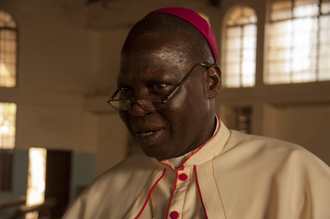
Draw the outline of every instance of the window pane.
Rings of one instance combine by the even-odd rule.
[[[330,61],[329,63],[330,57],[330,51],[329,49],[327,53],[328,54],[321,55],[323,56],[319,58],[318,63],[318,68],[319,66],[318,73],[318,78],[320,81],[329,80],[330,80]],[[330,49],[330,45],[329,48]]]
[[[282,49],[278,49],[276,50],[272,50],[269,52],[268,59],[271,60],[285,60],[286,58],[290,58],[291,51],[290,50]]]
[[[293,74],[292,81],[294,83],[311,82],[316,81],[316,78],[315,69],[310,69],[312,70],[307,70],[298,72],[294,72]]]
[[[255,48],[256,46],[256,37],[254,36],[244,36],[243,41],[243,47],[244,49]]]
[[[229,49],[240,49],[241,47],[241,38],[239,37],[234,37],[227,39],[226,46]]]
[[[243,29],[243,45],[244,49],[247,48],[253,48],[255,51],[256,45],[256,31],[257,33],[256,25],[245,25]]]
[[[290,75],[280,74],[276,74],[272,75],[268,74],[265,78],[265,82],[268,84],[286,84],[290,83]]]
[[[330,80],[330,76],[329,71],[330,71],[330,67],[326,69],[321,69],[319,70],[318,79],[319,81],[323,81]]]
[[[269,34],[271,35],[276,34],[281,34],[285,33],[289,31],[291,31],[291,20],[287,21],[282,21],[274,23],[271,23],[270,26]]]
[[[282,61],[281,61],[270,63],[268,65],[268,72],[273,75],[279,74],[284,75],[290,75],[291,67],[290,61],[284,60]]]
[[[251,74],[253,75],[244,75],[242,78],[242,86],[245,87],[253,87],[255,84],[255,74]]]
[[[330,19],[330,15],[324,15],[320,17],[320,26],[321,30],[330,30],[330,24],[329,26]]]
[[[294,48],[292,52],[292,59],[297,66],[298,67],[293,69],[297,70],[305,68],[308,68],[314,60],[316,56],[317,51],[316,49],[318,48],[314,47],[300,47],[298,48]]]
[[[242,28],[240,27],[228,27],[226,31],[227,35],[227,37],[240,37],[242,33],[241,34]]]
[[[250,24],[254,24],[257,22],[257,18],[253,9],[252,8],[241,6],[243,7],[238,7],[233,10],[228,17],[226,22],[227,26],[243,25]]]
[[[329,45],[330,43],[330,15],[326,16],[321,16],[320,19],[320,28],[319,35],[320,39],[319,39],[321,44]]]
[[[240,62],[234,62],[230,63],[226,63],[226,69],[225,67],[226,73],[226,77],[230,75],[239,75],[240,71]]]
[[[271,13],[270,17],[271,21],[275,21],[279,20],[290,19],[292,18],[292,1],[277,1],[273,3],[271,9]]]
[[[227,50],[226,55],[226,62],[234,62],[232,61],[237,62],[237,61],[239,62],[241,58],[241,51],[240,49],[237,49],[233,50]]]
[[[242,75],[245,76],[253,75],[255,72],[255,62],[253,61],[243,61],[242,66]]]
[[[322,56],[323,57],[319,58],[318,63],[319,61],[319,68],[321,69],[325,69],[330,68],[330,61],[329,63],[330,57],[330,53],[327,53],[329,54]]]
[[[226,87],[236,88],[240,87],[240,78],[239,74],[235,75],[229,75],[225,77],[225,81]]]
[[[254,48],[252,49],[244,49],[242,59],[245,61],[255,62],[256,54],[256,52]]]
[[[257,26],[253,24],[254,25],[244,25],[243,32],[244,35],[250,35],[255,36],[257,32]]]
[[[310,4],[312,5],[303,5],[294,7],[294,12],[293,10],[294,17],[302,17],[317,16],[319,12],[319,6],[315,4]]]
[[[292,36],[290,34],[286,34],[284,35],[276,35],[269,37],[269,47],[273,49],[283,49],[287,48],[291,45],[292,41]]]
[[[254,60],[252,61],[243,61],[242,66],[242,86],[245,87],[251,87],[255,85],[255,71],[256,65],[255,67],[255,62]]]
[[[318,19],[316,18],[301,18],[299,19],[295,19],[293,22],[293,30],[291,31],[294,31],[296,35],[302,34],[305,35],[301,37],[307,38],[304,36],[306,35],[310,36],[310,32],[312,32],[316,33],[319,28],[318,27]]]
[[[320,19],[320,23],[319,42],[320,44],[318,53],[319,57],[318,68],[319,68],[318,73],[318,80],[322,81],[326,80],[330,80],[330,61],[329,63],[330,57],[330,15],[325,15],[327,16],[321,16]]]
[[[228,87],[240,87],[240,62],[234,62],[230,63],[226,63],[226,67],[225,70],[226,74],[224,76],[224,84]]]
[[[321,14],[326,14],[330,13],[330,2],[322,2],[321,5]]]
[[[16,104],[12,103],[0,103],[0,149],[13,149],[15,146],[15,133],[16,113]]]

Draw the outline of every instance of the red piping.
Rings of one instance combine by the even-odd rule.
[[[169,204],[167,212],[166,217],[167,218],[169,214],[169,210],[172,202],[175,190],[176,190],[177,184],[178,171],[176,171],[175,181],[174,188],[173,188]]]
[[[148,202],[150,197],[153,190],[156,186],[160,180],[161,180],[165,173],[166,169],[165,168],[161,176],[156,182],[151,189],[149,193],[146,201],[143,207],[140,212],[135,219],[138,219],[141,215],[145,208]]]
[[[202,204],[206,218],[208,218],[205,206],[203,200],[200,188],[198,181],[197,173],[196,166],[195,164],[194,166],[195,176],[198,188],[198,189],[200,196]]]
[[[184,211],[183,210],[185,203],[187,195],[187,190],[186,190],[184,199],[182,207],[182,211],[181,209],[182,213],[182,218],[185,218],[183,217],[184,215]],[[187,187],[189,187],[189,186],[191,182],[191,180],[189,180],[189,183]]]
[[[220,127],[219,127],[216,132],[215,134],[202,145],[195,151],[187,157],[187,158],[182,164],[182,166],[195,154],[203,147],[211,140],[214,138],[219,131],[220,129]],[[218,115],[216,113],[216,117],[219,123],[219,126],[221,125],[220,120]]]
[[[153,170],[145,184],[141,190],[139,194],[134,201],[135,203],[136,201],[140,196],[142,192],[146,186],[147,183],[150,179],[152,175],[157,168],[156,166],[154,169],[155,170]]]
[[[161,163],[168,166],[173,170],[175,170],[172,165],[159,161]]]

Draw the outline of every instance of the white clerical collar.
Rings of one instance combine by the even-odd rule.
[[[196,150],[199,148],[194,149],[194,150],[187,153],[181,156],[165,160],[164,160],[160,162],[164,162],[167,163],[171,165],[176,169],[180,167],[181,167],[182,163],[186,160],[186,158]],[[217,132],[220,126],[220,124],[217,118],[215,118],[216,122],[215,130],[214,131],[211,137],[212,138]]]

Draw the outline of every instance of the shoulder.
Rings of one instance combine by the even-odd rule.
[[[253,163],[255,162],[259,162],[267,166],[267,165],[278,166],[278,168],[285,166],[295,165],[298,163],[301,168],[309,169],[314,167],[320,169],[324,170],[330,174],[330,168],[321,160],[313,154],[304,148],[296,144],[272,138],[260,136],[245,134],[237,131],[231,130],[230,137],[226,145],[222,154],[229,154],[238,157],[242,160],[248,160]]]
[[[147,173],[152,172],[155,167],[155,165],[151,160],[151,159],[141,152],[132,155],[127,158],[105,172],[95,179],[91,186],[98,187],[105,183],[105,184],[109,185],[109,183],[113,183],[119,186],[123,184],[117,183],[119,181],[126,180],[137,177],[139,176],[149,174]]]
[[[227,144],[227,148],[225,149],[230,150],[236,148],[243,149],[243,148],[248,150],[262,152],[277,152],[282,154],[288,154],[294,152],[298,152],[304,154],[304,153],[311,154],[307,150],[300,146],[296,144],[277,139],[268,137],[254,135],[242,133],[234,130],[230,130],[231,134],[229,140]]]
[[[238,204],[245,203],[250,206],[259,206],[265,212],[270,215],[274,215],[274,211],[279,218],[300,218],[300,216],[304,218],[329,218],[328,204],[330,200],[330,168],[322,161],[314,155],[302,147],[298,145],[276,139],[253,135],[249,135],[235,131],[230,131],[230,137],[221,153],[213,160],[214,168],[214,175],[217,182],[218,188],[226,188],[221,190],[224,201],[235,203],[240,200]]]
[[[253,145],[267,147],[273,147],[275,146],[280,147],[284,147],[289,148],[294,150],[297,149],[297,150],[302,149],[301,147],[293,143],[292,143],[277,139],[268,137],[254,135],[242,133],[234,130],[230,130],[230,140],[229,138],[230,143],[234,146],[241,145],[245,145],[245,146],[249,145]]]
[[[125,213],[137,197],[150,176],[155,169],[155,165],[150,159],[141,152],[133,155],[124,160],[95,179],[77,199],[73,203],[68,210],[63,218],[77,219],[98,218],[122,218]]]
[[[108,175],[117,174],[124,172],[126,173],[124,174],[128,174],[131,172],[140,171],[144,171],[147,169],[152,168],[154,165],[150,158],[146,156],[143,152],[137,152],[122,161],[102,174],[100,177],[101,178],[107,177]]]

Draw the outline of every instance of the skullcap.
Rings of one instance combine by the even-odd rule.
[[[218,57],[217,46],[216,40],[212,30],[207,21],[195,12],[191,10],[186,8],[174,7],[166,7],[168,8],[163,8],[155,10],[150,12],[147,16],[151,14],[158,13],[164,13],[172,15],[180,18],[185,20],[191,24],[201,32],[204,36],[208,42],[211,48],[214,58],[214,59],[216,63]]]

